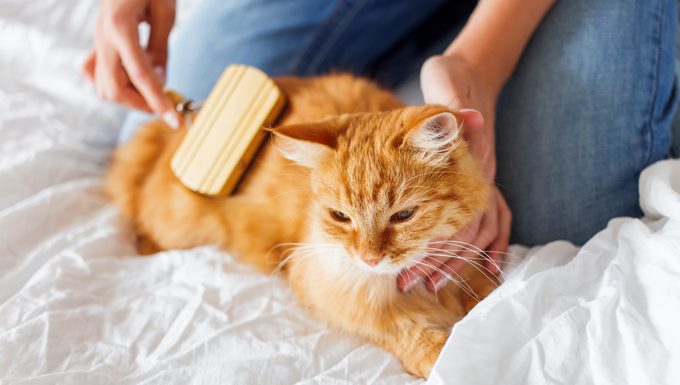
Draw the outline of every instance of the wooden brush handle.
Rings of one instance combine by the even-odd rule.
[[[173,156],[171,167],[174,173],[185,186],[194,191],[208,195],[226,195],[232,192],[267,134],[261,128],[272,124],[281,112],[285,103],[283,96],[271,78],[257,68],[241,65],[231,65],[225,70],[203,105],[191,128]]]

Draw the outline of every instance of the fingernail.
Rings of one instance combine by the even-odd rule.
[[[179,122],[177,117],[174,113],[170,112],[167,112],[162,115],[162,118],[167,125],[174,129],[178,129],[179,127]]]
[[[432,289],[435,293],[437,292],[444,287],[447,283],[447,282],[445,279],[441,278],[433,282],[431,287]]]
[[[490,268],[489,269],[490,273],[495,275],[498,274],[498,266],[497,268],[496,264],[491,264]]]
[[[416,278],[408,281],[407,282],[405,285],[402,285],[401,291],[404,292],[404,293],[409,291],[419,283],[421,282],[421,278]]]
[[[403,278],[400,283],[399,285],[399,289],[402,293],[406,293],[406,292],[411,290],[415,286],[421,282],[422,278],[417,276],[411,272],[407,272],[404,276],[399,278]]]
[[[469,112],[475,112],[479,113],[479,111],[475,109],[467,108],[463,108],[458,111],[462,113]]]
[[[161,80],[163,84],[164,82],[165,84],[165,72],[164,68],[160,66],[157,66],[153,68],[154,71]]]

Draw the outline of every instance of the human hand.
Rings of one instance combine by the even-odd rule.
[[[94,38],[94,47],[83,65],[83,70],[88,79],[93,82],[99,95],[104,99],[116,102],[135,109],[158,114],[172,127],[176,128],[179,124],[178,116],[172,103],[163,93],[163,87],[167,58],[167,47],[168,37],[174,23],[175,11],[175,0],[105,0],[101,2]],[[151,28],[147,47],[143,48],[139,42],[138,27],[141,22],[148,22]]]
[[[421,86],[426,103],[441,104],[458,111],[463,121],[463,134],[471,152],[482,167],[484,175],[492,184],[495,176],[496,166],[494,139],[494,129],[495,107],[498,91],[492,85],[485,83],[472,67],[461,58],[452,56],[435,56],[426,61],[421,70]],[[501,193],[494,185],[486,210],[477,214],[475,218],[449,240],[432,240],[429,245],[431,252],[420,264],[407,270],[397,278],[398,287],[403,291],[408,291],[424,278],[428,288],[435,291],[446,283],[448,277],[455,276],[466,263],[476,263],[486,268],[493,274],[498,274],[502,255],[508,249],[511,220],[511,212]]]

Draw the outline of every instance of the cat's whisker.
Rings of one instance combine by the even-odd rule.
[[[419,261],[418,265],[419,264],[425,266],[426,266],[443,274],[445,274],[446,278],[455,283],[465,282],[465,280],[461,278],[462,279],[457,280],[455,279],[451,276],[442,271],[440,268],[436,267],[432,264],[424,261]]]
[[[451,240],[441,241],[429,242],[432,244],[450,244],[458,246],[459,245],[474,246],[466,242],[460,241],[459,241],[452,239]],[[510,253],[506,251],[486,251],[485,249],[484,253],[487,254],[499,254],[507,256],[509,256],[516,259],[521,259],[518,255]],[[478,249],[476,246],[474,247]]]
[[[454,240],[449,240],[447,241],[442,241],[432,242],[432,244],[452,245],[464,247],[467,250],[481,256],[485,257],[499,272],[501,276],[504,280],[506,278],[499,264],[492,258],[487,255],[490,253],[483,250],[476,246],[466,242]],[[509,253],[496,252],[494,253],[498,253],[508,255],[514,258],[518,258],[516,256]]]
[[[416,263],[413,267],[414,267],[420,271],[423,275],[423,279],[427,279],[429,276],[425,270],[419,266],[418,265],[420,264]],[[435,299],[435,303],[438,304],[438,296],[436,292],[434,293]],[[430,278],[431,283],[434,284],[434,283]],[[417,260],[416,262],[418,262]]]
[[[496,282],[498,280],[490,269],[483,264],[477,261],[491,262],[498,270],[503,280],[505,280],[505,276],[493,259],[489,258],[480,248],[472,248],[467,244],[461,242],[456,244],[458,246],[462,246],[462,249],[471,252],[480,257],[464,257],[457,254],[452,250],[443,249],[426,246],[419,248],[422,252],[430,256],[457,259],[462,260],[470,264],[478,271],[497,286]],[[436,244],[440,242],[432,242]],[[454,242],[448,242],[449,244]]]
[[[431,248],[433,249],[428,249],[428,252],[436,253],[439,252],[449,254],[445,256],[455,257],[460,255],[455,253],[455,251],[449,250],[443,250],[435,248]],[[480,261],[484,262],[485,261],[489,261],[489,259],[485,257],[461,256],[460,257],[465,259],[468,260]],[[456,251],[460,251],[462,250],[458,250]]]
[[[425,263],[418,263],[414,266],[424,274],[423,280],[430,278],[430,283],[434,288],[434,282],[430,276],[424,269],[418,266],[422,264],[423,266],[430,267]],[[432,291],[435,297],[435,303],[438,303],[438,295],[436,291]]]
[[[283,258],[279,264],[274,269],[271,274],[273,276],[277,276],[288,263],[295,257],[300,257],[304,256],[303,250],[294,249],[290,249],[285,251],[281,255]]]
[[[468,281],[464,280],[465,285],[468,289],[470,289],[465,292],[477,301],[481,301],[484,297],[479,296],[474,290],[467,282]],[[446,269],[460,278],[460,274],[447,265],[444,265],[445,270]]]
[[[499,279],[495,277],[495,275],[486,267],[482,264],[476,261],[468,259],[469,258],[459,256],[455,257],[450,255],[446,255],[438,254],[433,253],[432,256],[438,256],[457,259],[462,260],[468,263],[480,273],[497,287]],[[443,265],[448,268],[450,268],[446,265]]]
[[[460,284],[457,283],[458,287],[459,287],[468,295],[477,301],[481,301],[482,299],[475,291],[466,280],[462,278],[458,272],[454,270],[450,267],[448,265],[444,265],[443,268],[451,272],[451,273],[456,275],[462,282],[465,286],[464,287]],[[442,274],[444,274],[443,271]]]
[[[288,256],[277,265],[276,269],[272,272],[272,276],[277,276],[285,266],[288,263],[293,259],[303,259],[313,257],[317,255],[316,250],[312,249],[294,249],[290,251]]]
[[[416,261],[416,264],[412,266],[414,267],[420,271],[423,275],[423,279],[430,277],[426,270],[422,269],[419,265],[421,264],[420,261]]]
[[[421,264],[435,270],[440,273],[448,280],[455,283],[458,287],[473,298],[477,299],[478,297],[474,291],[469,285],[465,279],[464,279],[456,272],[444,265],[444,267],[448,269],[459,278],[458,280],[454,279],[451,275],[439,268],[429,263],[423,261],[419,261],[419,264]],[[434,282],[431,283],[434,284]]]
[[[452,245],[462,247],[466,250],[475,253],[475,254],[483,256],[488,259],[492,259],[488,256],[488,252],[487,252],[472,244],[466,242],[455,240],[449,240],[445,241],[435,241],[430,244],[445,245]]]
[[[267,255],[268,257],[277,249],[283,247],[288,247],[294,249],[304,247],[322,247],[335,246],[339,247],[341,246],[330,243],[303,243],[287,242],[279,243],[275,245],[270,248]],[[283,256],[289,250],[285,250],[282,253]]]
[[[277,276],[286,264],[290,262],[293,258],[302,257],[309,257],[315,255],[310,253],[318,251],[322,252],[326,250],[338,249],[342,246],[331,243],[296,243],[291,242],[287,243],[280,243],[274,246],[270,249],[270,253],[276,249],[282,247],[289,247],[281,253],[282,260],[275,268],[272,272],[272,276]]]
[[[498,270],[504,281],[506,277],[498,267],[495,262],[482,253],[476,254],[484,257],[482,258],[468,257],[464,257],[457,254],[452,250],[440,249],[438,248],[426,247],[423,249],[428,255],[433,256],[458,259],[463,260],[469,263],[476,269],[492,282],[495,282],[497,279],[491,270],[477,261],[481,260],[492,263]],[[471,252],[476,253],[475,251],[471,250]],[[483,271],[479,269],[483,269]]]
[[[284,246],[334,246],[341,247],[341,245],[335,243],[307,242],[308,243],[302,242],[281,242],[272,247],[272,248],[276,248]]]
[[[433,247],[427,247],[426,250],[430,251],[446,253],[450,253],[453,255],[458,255],[457,253],[458,251],[462,252],[466,251],[471,253],[477,257],[470,257],[476,259],[488,261],[489,257],[482,253],[463,247],[455,249],[448,249]]]
[[[292,254],[291,254],[285,258],[274,268],[270,274],[273,277],[278,277],[284,266],[296,255]]]
[[[451,250],[432,248],[426,248],[429,250],[428,253],[430,255],[434,255],[442,257],[447,257],[459,259],[467,261],[471,263],[477,264],[483,268],[486,271],[493,276],[494,275],[489,268],[478,262],[476,262],[481,260],[486,262],[490,262],[498,269],[501,276],[505,279],[502,270],[500,270],[493,260],[489,259],[487,255],[482,258],[468,257],[463,257]]]
[[[447,270],[451,273],[456,275],[460,279],[455,281],[459,288],[476,300],[481,300],[480,296],[478,296],[474,290],[465,279],[462,278],[459,273],[454,270],[447,265],[443,265],[442,267]],[[446,275],[445,271],[438,269],[442,273],[440,274]]]
[[[485,257],[460,256],[454,252],[450,250],[445,250],[433,248],[429,252],[434,253],[440,252],[448,254],[446,255],[438,255],[444,257],[457,258],[474,261],[481,262],[489,262],[489,258]],[[503,265],[513,266],[517,266],[520,262],[510,261],[503,261]]]

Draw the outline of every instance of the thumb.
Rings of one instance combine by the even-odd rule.
[[[94,83],[94,78],[96,63],[96,53],[93,49],[89,54],[85,60],[82,65],[82,72],[90,81]]]
[[[481,129],[484,125],[484,118],[482,114],[478,110],[472,109],[460,109],[457,113],[463,124],[463,129],[466,134],[471,134]]]

